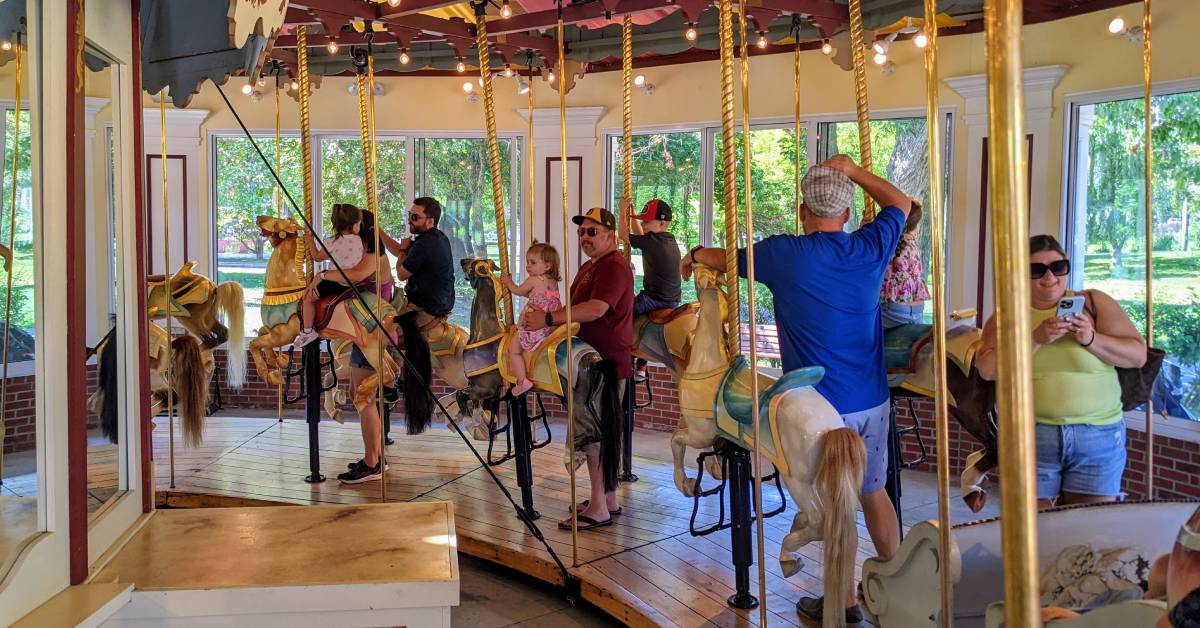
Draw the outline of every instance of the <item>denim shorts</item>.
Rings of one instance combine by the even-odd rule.
[[[867,455],[867,461],[861,491],[864,494],[876,492],[884,488],[886,480],[887,463],[889,451],[889,421],[891,409],[890,400],[867,410],[841,415],[846,426],[856,430],[863,439]]]
[[[884,329],[890,329],[905,324],[921,324],[923,321],[923,315],[924,303],[917,305],[909,305],[898,303],[885,303],[881,304],[882,317]]]
[[[672,309],[676,308],[681,304],[677,301],[669,301],[661,300],[651,296],[643,291],[638,293],[635,297],[633,305],[633,314],[635,317],[657,309]]]
[[[1079,494],[1097,496],[1120,496],[1122,476],[1126,465],[1126,428],[1123,420],[1107,425],[1070,424],[1062,425],[1036,424],[1037,497],[1044,500],[1057,498],[1064,491]]]

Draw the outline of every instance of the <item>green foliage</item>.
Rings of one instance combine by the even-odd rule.
[[[264,260],[269,245],[262,236],[255,222],[256,216],[276,214],[277,185],[268,168],[261,160],[250,141],[243,137],[216,137],[215,141],[216,161],[216,239],[240,243],[251,251],[257,260]],[[303,205],[302,170],[302,158],[299,138],[285,136],[282,140],[281,170],[279,174],[287,187],[287,191],[299,205]],[[273,136],[255,138],[267,159],[274,161],[276,148]],[[285,195],[281,204],[283,215],[290,215],[290,208]]]
[[[674,211],[671,230],[682,247],[686,250],[700,243],[700,219],[702,208],[701,148],[703,135],[699,130],[685,132],[640,134],[632,136],[633,174],[633,204],[636,212],[648,201],[656,198],[666,201]],[[618,207],[623,188],[623,162],[620,137],[613,137],[611,146],[612,184],[610,209]]]
[[[357,139],[322,139],[320,153],[322,172],[320,191],[323,215],[327,216],[334,203],[351,203],[363,209],[368,209],[362,143]],[[406,197],[407,176],[404,140],[379,138],[376,142],[377,192],[380,223],[388,234],[402,234],[406,228],[406,216],[408,205]]]

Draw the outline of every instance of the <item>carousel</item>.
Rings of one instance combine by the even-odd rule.
[[[0,438],[0,623],[19,625],[448,625],[463,598],[458,553],[507,567],[629,626],[1200,626],[1200,474],[1187,393],[1174,392],[1181,327],[1175,276],[1154,257],[1178,226],[1183,250],[1162,255],[1188,279],[1189,199],[1200,187],[1195,121],[1159,99],[1200,91],[1194,63],[1156,77],[1153,50],[1183,50],[1200,21],[1188,1],[852,0],[523,0],[0,1],[0,104],[6,111],[1,241],[6,279]],[[779,368],[796,341],[764,276],[815,271],[772,267],[760,244],[773,235],[799,246],[806,236],[805,171],[846,162],[910,197],[925,315],[876,330],[891,401],[881,446],[842,417],[824,388],[830,365]],[[1058,501],[1042,496],[1043,358],[1032,285],[1078,263],[1076,290],[1097,277],[1087,234],[1117,223],[1144,265],[1120,299],[1137,361],[1096,349],[1120,385],[1121,488],[1113,499],[1064,489]],[[633,293],[653,281],[641,223],[667,200],[676,208],[656,215],[684,263],[680,302],[632,314]],[[845,214],[846,231],[873,233],[891,207],[865,184]],[[878,460],[898,538],[887,542],[863,491]],[[1066,234],[1059,261],[1029,264],[1031,234]],[[1130,216],[1087,214],[1115,172],[1132,182],[1112,193]],[[1182,218],[1164,220],[1157,161],[1170,168]],[[1049,156],[1062,157],[1062,214],[1047,210]],[[1124,129],[1095,113],[1120,97],[1142,102]],[[1062,317],[1104,304],[1085,290],[1055,297]],[[1087,149],[1111,141],[1125,164],[1116,170]],[[625,276],[595,277],[602,255]],[[597,234],[612,233],[612,252],[596,253]],[[627,285],[610,299],[598,285]],[[695,143],[685,158],[670,142]]]

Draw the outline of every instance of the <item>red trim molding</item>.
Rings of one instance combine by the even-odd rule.
[[[133,165],[133,183],[136,190],[144,187],[144,171],[142,167],[144,151],[141,76],[140,27],[140,0],[131,0],[132,68],[131,101],[134,105],[132,140],[134,154]],[[155,504],[153,469],[152,422],[149,399],[150,383],[149,365],[147,359],[138,359],[139,414],[141,462],[141,487],[144,514],[151,512]],[[146,219],[142,193],[134,194],[135,248],[136,266],[140,276],[144,275],[147,266]],[[145,316],[135,315],[139,356],[148,356],[148,322]],[[139,279],[136,289],[137,305],[136,313],[146,311],[146,291],[145,282]]]

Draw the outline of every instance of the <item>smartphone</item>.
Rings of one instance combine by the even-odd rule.
[[[1082,313],[1085,300],[1084,296],[1065,296],[1060,299],[1058,305],[1056,315],[1061,318],[1065,318]]]

